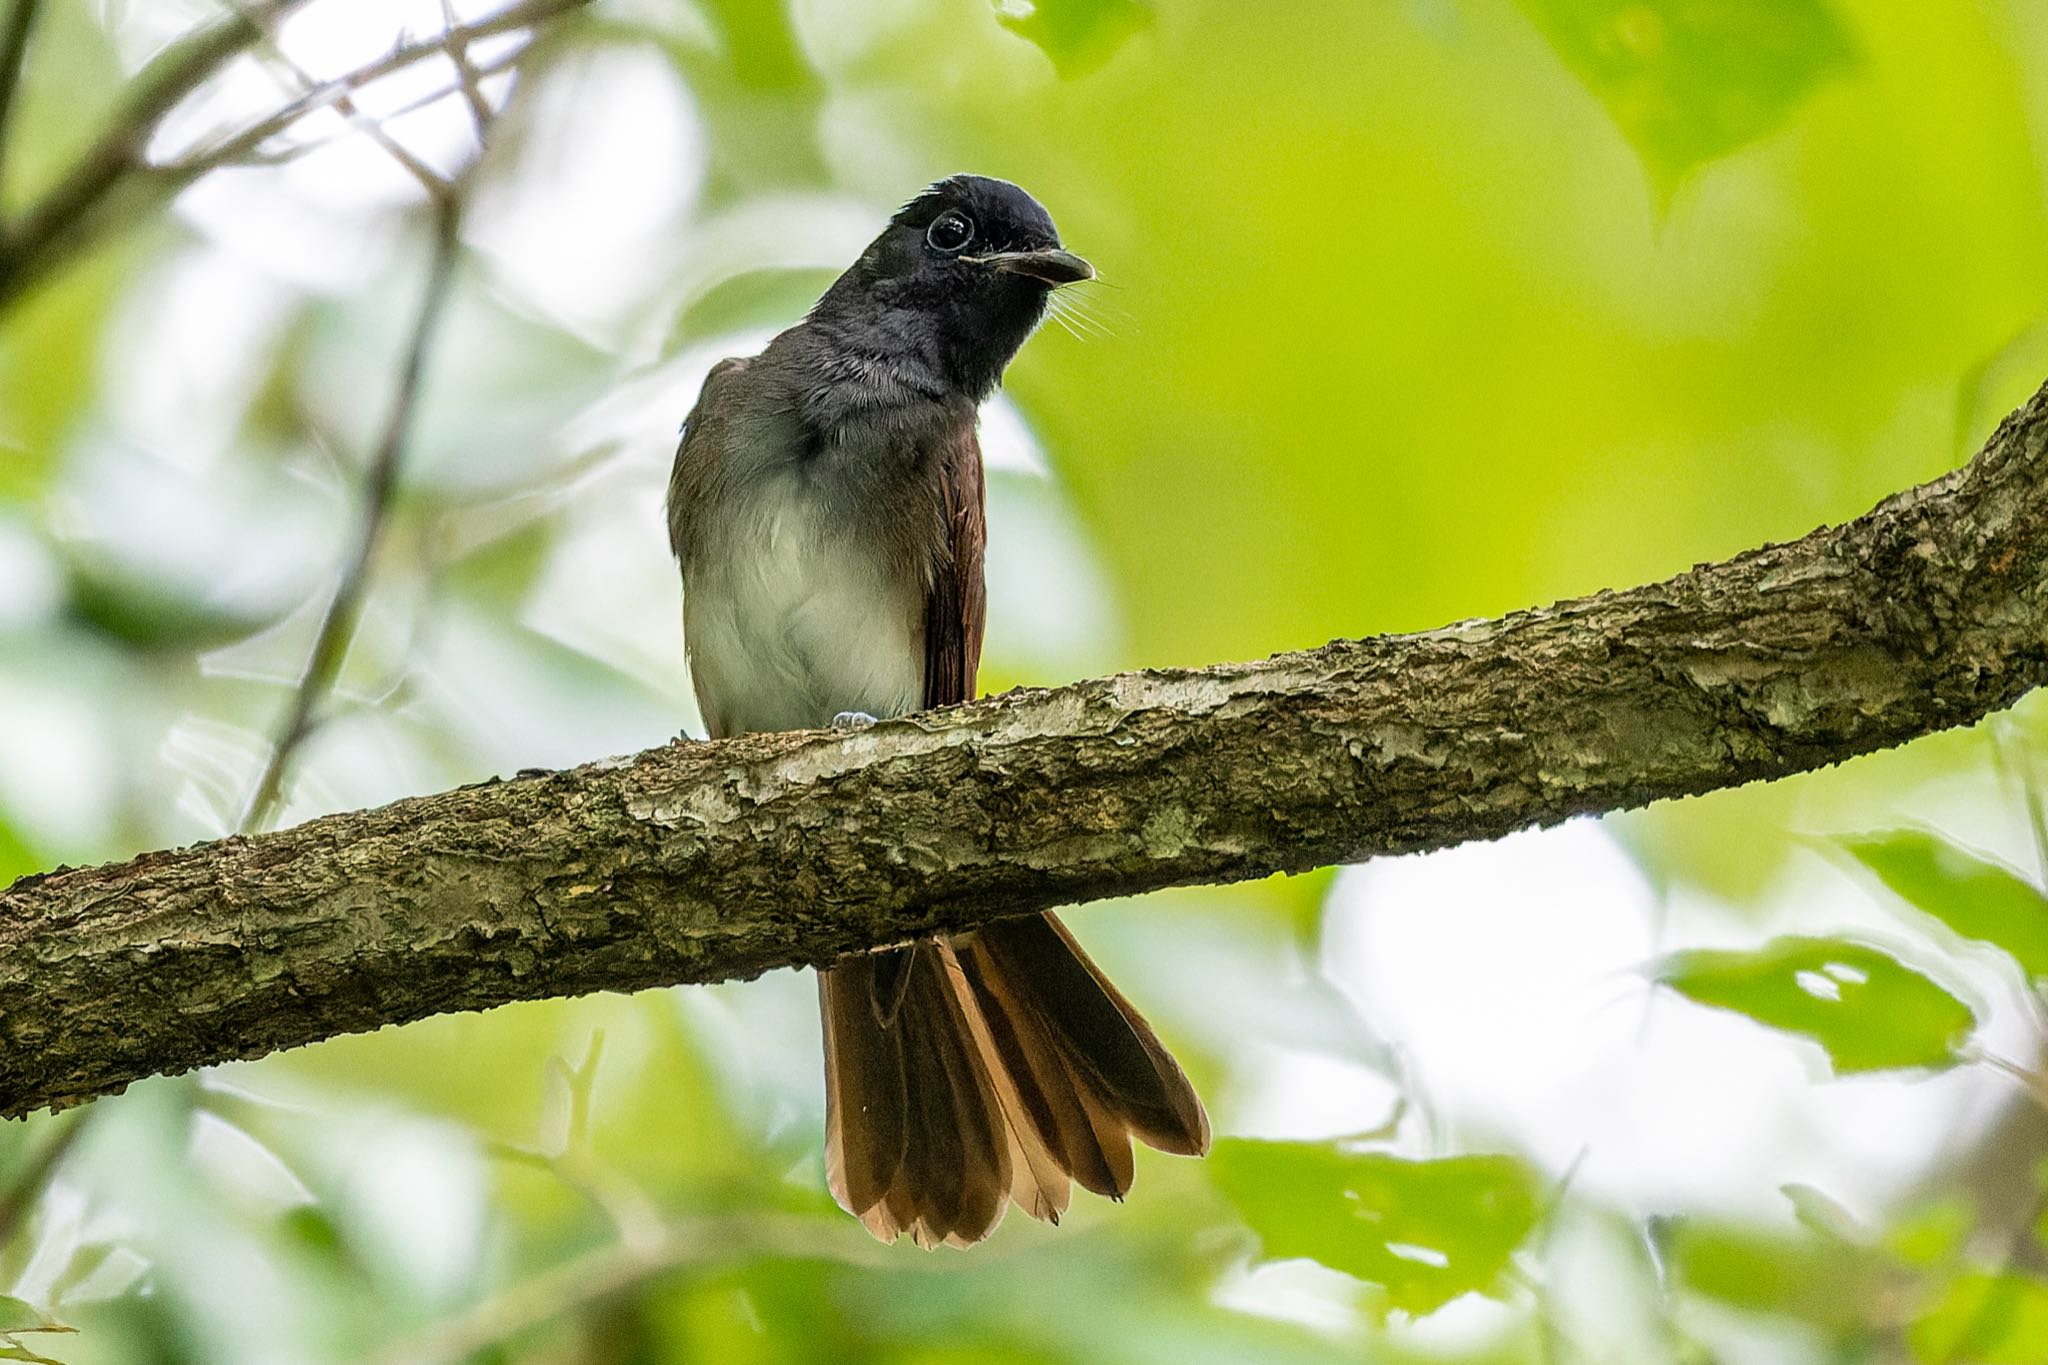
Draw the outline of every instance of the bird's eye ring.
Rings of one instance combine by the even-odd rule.
[[[962,250],[974,239],[974,226],[971,220],[957,210],[946,210],[929,225],[926,236],[927,243],[933,250],[952,255]]]

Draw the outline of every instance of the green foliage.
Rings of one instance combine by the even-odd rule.
[[[1746,1311],[1796,1318],[1850,1334],[1858,1334],[1868,1321],[1871,1305],[1888,1297],[1899,1275],[1883,1256],[1837,1237],[1799,1235],[1704,1219],[1682,1218],[1659,1221],[1653,1228],[1660,1258],[1673,1278],[1692,1293]]]
[[[1235,1140],[1218,1143],[1210,1158],[1218,1185],[1258,1234],[1267,1259],[1307,1257],[1383,1288],[1390,1308],[1424,1315],[1467,1293],[1498,1293],[1510,1258],[1532,1231],[1538,1215],[1537,1176],[1522,1162],[1509,1156],[1470,1156],[1418,1161],[1382,1153],[1350,1151],[1336,1145]]]
[[[132,263],[122,252],[109,252],[60,279],[0,319],[0,505],[38,494],[61,450],[61,443],[92,398],[97,379],[94,358],[109,311]]]
[[[1847,938],[1779,938],[1754,951],[1689,950],[1669,955],[1658,966],[1654,979],[1700,1003],[1746,1015],[1768,1027],[1805,1036],[1820,1044],[1837,1072],[1848,1073],[1896,1068],[1941,1067],[1954,1064],[1978,1021],[1971,1008],[1938,983],[1877,948]]]
[[[1043,49],[1063,77],[1083,76],[1105,63],[1123,42],[1155,21],[1151,0],[997,0],[996,11],[1004,26],[1026,38]]]
[[[2048,1339],[2048,1281],[2033,1273],[2009,1272],[1968,1274],[1955,1280],[1929,1312],[1914,1323],[1908,1336],[1917,1359],[1930,1365],[1969,1362],[1973,1365],[2039,1365]]]
[[[1522,0],[1523,6],[1565,62],[1601,100],[1664,193],[1696,167],[1777,129],[1820,82],[1849,68],[1855,50],[1828,0]]]
[[[2048,250],[2041,120],[2048,13],[2028,0],[1897,6],[1781,0],[1526,0],[1520,5],[1074,0],[860,9],[718,1],[596,9],[534,47],[473,207],[458,287],[342,681],[293,772],[290,817],[663,743],[693,720],[658,500],[700,364],[793,321],[890,209],[931,176],[972,168],[1025,183],[1105,278],[1068,296],[1092,321],[1041,330],[1008,375],[988,446],[1027,430],[1050,479],[1012,467],[992,478],[990,686],[1224,659],[1479,616],[1641,581],[1844,517],[1947,466],[2043,377]],[[471,1327],[493,1365],[672,1360],[1636,1363],[1842,1362],[2024,1358],[2041,1296],[2023,1229],[2025,1125],[1974,1126],[2016,1079],[1957,1065],[1980,998],[2002,1044],[2014,1035],[2003,963],[1928,946],[1925,972],[1848,938],[1785,940],[1748,955],[1683,950],[1768,916],[1850,933],[1858,896],[1796,880],[1805,829],[1886,829],[1985,811],[1989,746],[1959,734],[1816,774],[1605,821],[1648,887],[1596,865],[1562,869],[1554,959],[1478,933],[1427,969],[1404,934],[1456,911],[1435,858],[1404,865],[1420,890],[1381,898],[1374,868],[1179,892],[1073,917],[1081,935],[1191,1069],[1224,1136],[1206,1163],[1152,1157],[1123,1207],[1081,1196],[1056,1230],[1016,1217],[969,1255],[873,1247],[823,1190],[814,992],[805,980],[526,1005],[355,1036],[105,1100],[53,1174],[35,1167],[68,1115],[0,1126],[0,1207],[23,1211],[0,1253],[19,1331],[61,1318],[78,1336],[0,1339],[0,1358],[34,1360],[28,1339],[80,1365],[428,1359],[435,1334]],[[107,243],[0,313],[0,877],[218,835],[237,818],[332,581],[417,297],[425,218],[409,178],[333,122],[334,149],[204,180],[168,211],[117,196]],[[5,219],[64,171],[184,10],[47,0],[5,160]],[[1668,1060],[1670,1009],[1623,1020],[1610,1076],[1580,1074],[1628,1007],[1548,976],[1584,949],[1635,964],[1657,943],[1672,988],[1819,1042],[1842,1072],[1908,1069],[1829,1088]],[[2039,973],[2048,953],[2039,892],[1995,859],[1910,830],[1844,839],[1841,850],[1917,911]],[[322,75],[394,38],[345,0],[312,0],[283,34]],[[1370,1129],[1387,1151],[1230,1137]],[[453,158],[454,105],[394,127]],[[1520,874],[1461,893],[1528,924]],[[242,70],[182,116],[201,123],[266,82]],[[1845,1143],[1865,1104],[1921,1118]],[[2030,754],[2048,740],[2038,706],[2015,723]],[[1737,1216],[1780,1187],[1773,1220]]]
[[[1837,843],[1901,899],[1964,937],[2002,949],[2032,978],[2048,977],[2048,897],[2016,872],[1928,831],[1905,830],[1839,838]]]

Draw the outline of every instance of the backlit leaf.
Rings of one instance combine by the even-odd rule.
[[[1307,1258],[1385,1288],[1390,1306],[1416,1315],[1427,1314],[1467,1292],[1493,1293],[1509,1258],[1534,1226],[1538,1212],[1536,1177],[1521,1160],[1500,1154],[1417,1161],[1382,1153],[1348,1151],[1332,1144],[1232,1140],[1218,1143],[1211,1158],[1215,1180],[1260,1237],[1268,1259]]]
[[[1977,1023],[1972,1009],[1940,985],[1875,947],[1843,939],[1790,937],[1775,940],[1754,951],[1690,950],[1669,955],[1659,966],[1655,979],[1700,1003],[1741,1013],[1769,1027],[1805,1036],[1821,1044],[1838,1073],[1949,1065]]]
[[[1147,0],[999,0],[997,11],[1001,23],[1043,49],[1061,76],[1082,76],[1104,64],[1128,38],[1151,23],[1154,16]]]
[[[1838,843],[1898,896],[1962,936],[2003,949],[2032,977],[2048,977],[2048,899],[2031,883],[2008,868],[1925,831],[1905,830],[1839,838]]]
[[[1666,192],[1691,169],[1775,130],[1820,82],[1850,66],[1854,51],[1848,34],[1825,0],[1523,0],[1523,7],[1563,61],[1604,105],[1659,187]]]
[[[2044,1359],[2043,1343],[2048,1341],[2048,1283],[2033,1275],[2011,1272],[1994,1275],[1978,1273],[1957,1277],[1934,1308],[1911,1327],[1907,1337],[1918,1359],[1928,1362],[1969,1362],[1973,1365],[2037,1365]]]

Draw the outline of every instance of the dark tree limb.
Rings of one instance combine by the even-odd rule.
[[[1214,668],[1134,673],[988,699],[846,733],[805,732],[672,746],[630,759],[471,787],[111,865],[28,877],[0,897],[0,1114],[115,1092],[130,1081],[430,1015],[534,998],[735,978],[1068,903],[1187,883],[1225,882],[1497,836],[1519,828],[1792,774],[1980,719],[2048,679],[2048,388],[2043,388],[1963,470],[1891,498],[1860,519],[1647,586],[1481,621]]]

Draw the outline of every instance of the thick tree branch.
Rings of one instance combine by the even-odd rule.
[[[1517,828],[1800,772],[1981,718],[2048,677],[2048,388],[2041,391],[1961,471],[1889,499],[1861,519],[1655,584],[1444,629],[1205,669],[1135,673],[989,699],[845,734],[806,732],[673,746],[624,760],[456,790],[108,866],[28,877],[0,896],[0,1112],[14,1114],[117,1090],[129,1081],[429,1015],[531,998],[740,977],[1061,904],[1187,883],[1229,881],[1496,836]]]

